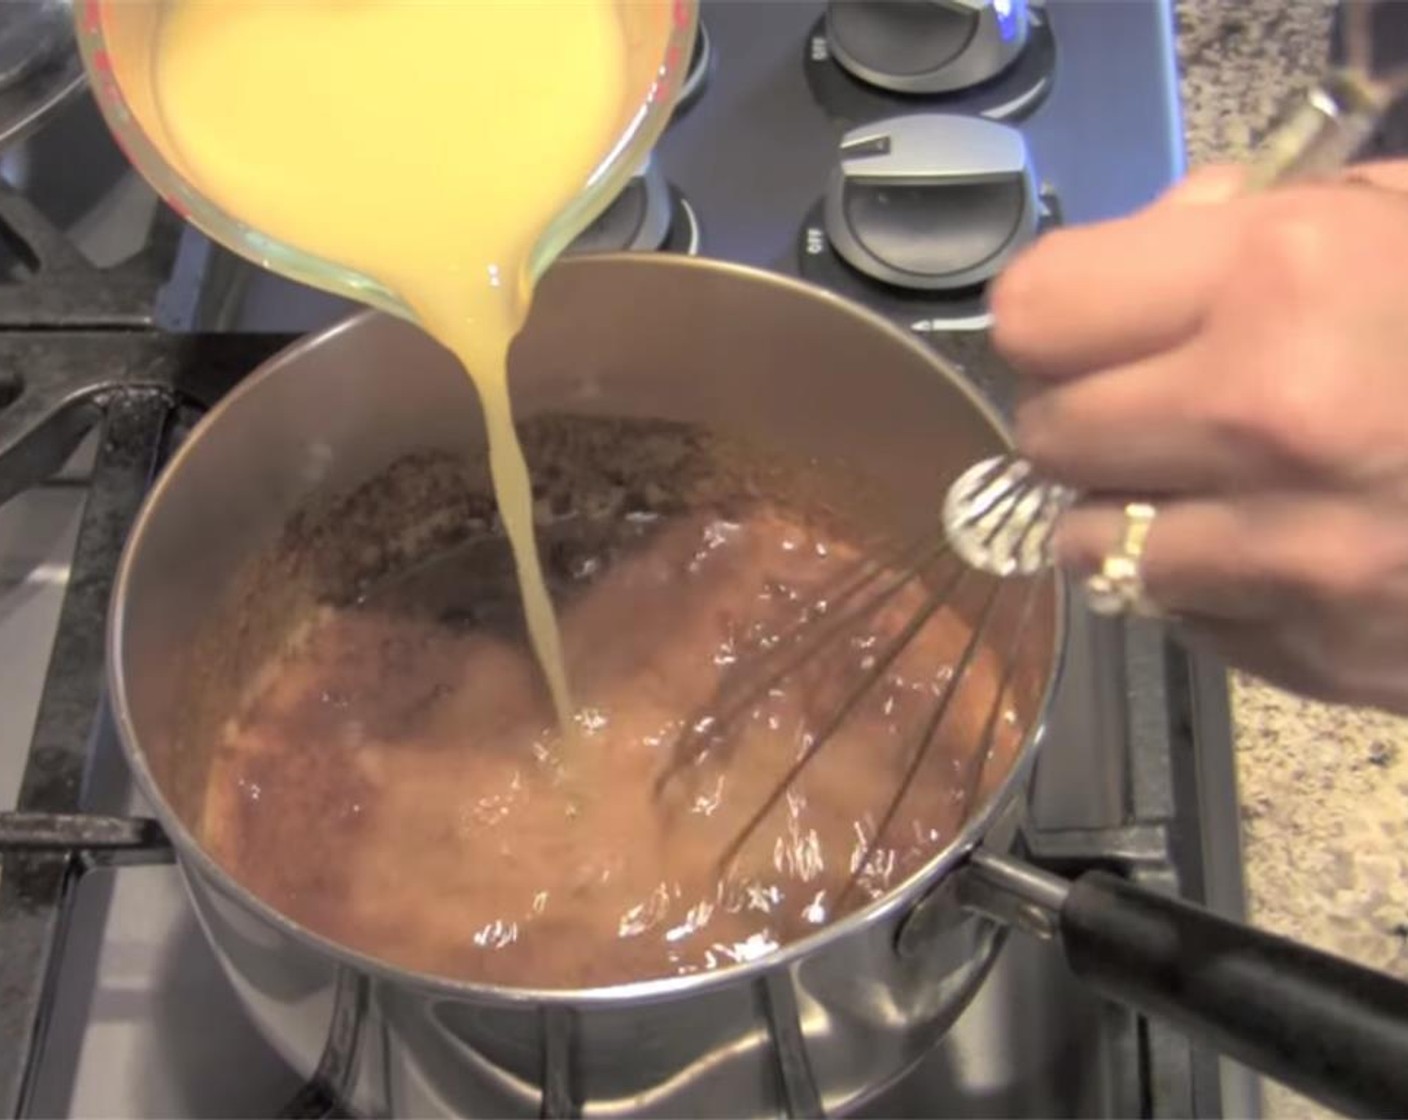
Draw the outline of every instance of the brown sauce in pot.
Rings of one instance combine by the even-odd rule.
[[[320,611],[267,669],[223,737],[209,774],[202,835],[215,858],[255,893],[309,929],[397,965],[480,982],[550,989],[599,986],[722,967],[801,937],[896,885],[955,837],[974,795],[976,752],[999,684],[996,661],[986,650],[970,668],[906,799],[839,906],[970,634],[968,624],[946,609],[929,620],[724,873],[719,858],[876,656],[928,600],[916,582],[756,701],[657,793],[684,723],[704,717],[728,673],[744,671],[761,643],[789,629],[801,603],[832,593],[860,558],[857,548],[776,502],[757,499],[730,508],[623,518],[552,550],[569,579],[557,595],[567,663],[580,709],[580,742],[560,754],[553,710],[515,621],[511,592],[500,598],[473,548],[399,591]],[[1005,711],[997,733],[1009,746],[1021,733]]]

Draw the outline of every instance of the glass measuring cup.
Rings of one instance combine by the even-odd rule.
[[[413,314],[395,294],[370,277],[268,236],[213,203],[192,185],[158,112],[152,81],[154,55],[165,0],[80,0],[75,6],[77,40],[97,104],[126,157],[172,208],[215,241],[259,265],[294,280],[413,320]],[[530,275],[534,280],[617,196],[663,131],[688,68],[698,21],[697,0],[614,0],[626,40],[627,88],[631,91],[616,130],[618,139],[583,187],[546,229],[530,257]]]

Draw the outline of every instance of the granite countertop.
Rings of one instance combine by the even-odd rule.
[[[1308,703],[1239,676],[1233,679],[1232,698],[1250,921],[1408,979],[1408,722],[1377,713]],[[1327,53],[1331,7],[1320,0],[1176,0],[1188,153],[1191,165],[1245,158],[1289,93],[1313,80]],[[1278,1086],[1266,1083],[1264,1115],[1278,1119],[1335,1115]]]

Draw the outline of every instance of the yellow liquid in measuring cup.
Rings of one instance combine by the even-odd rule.
[[[402,299],[432,335],[458,357],[477,386],[488,428],[491,469],[498,503],[516,562],[529,633],[564,728],[572,715],[557,626],[537,556],[528,470],[512,422],[506,363],[508,347],[527,313],[529,255],[547,225],[580,190],[619,137],[626,95],[625,41],[615,0],[168,0],[152,74],[160,115],[189,178],[213,202],[263,233],[378,280]]]

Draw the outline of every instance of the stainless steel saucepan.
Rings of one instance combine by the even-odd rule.
[[[351,1107],[367,1114],[459,1115],[594,1114],[767,1115],[845,1111],[902,1073],[948,1028],[981,982],[1009,924],[1061,941],[1072,969],[1108,995],[1169,1018],[1241,1060],[1346,1109],[1396,1114],[1408,1109],[1408,986],[1093,872],[1070,884],[1013,858],[1022,806],[1061,657],[1064,597],[1054,576],[1020,658],[1017,707],[1030,732],[1017,751],[988,765],[981,802],[958,838],[919,873],[881,900],[769,958],[711,973],[575,993],[498,988],[413,973],[338,946],[299,926],[244,889],[200,846],[202,787],[217,729],[255,668],[314,602],[336,594],[368,564],[412,563],[433,546],[447,506],[435,485],[377,488],[391,465],[414,453],[482,454],[481,418],[471,386],[446,353],[408,324],[368,312],[293,347],[264,365],[206,417],[159,477],[125,550],[110,615],[109,662],[116,722],[133,771],[169,833],[206,934],[256,1022],[297,1069],[347,1081]],[[511,361],[519,418],[545,411],[689,421],[857,465],[877,484],[894,522],[935,531],[944,487],[961,466],[1010,446],[999,418],[942,360],[884,321],[815,287],[726,263],[656,255],[566,260],[547,274]],[[355,515],[321,516],[331,500],[361,488]]]

